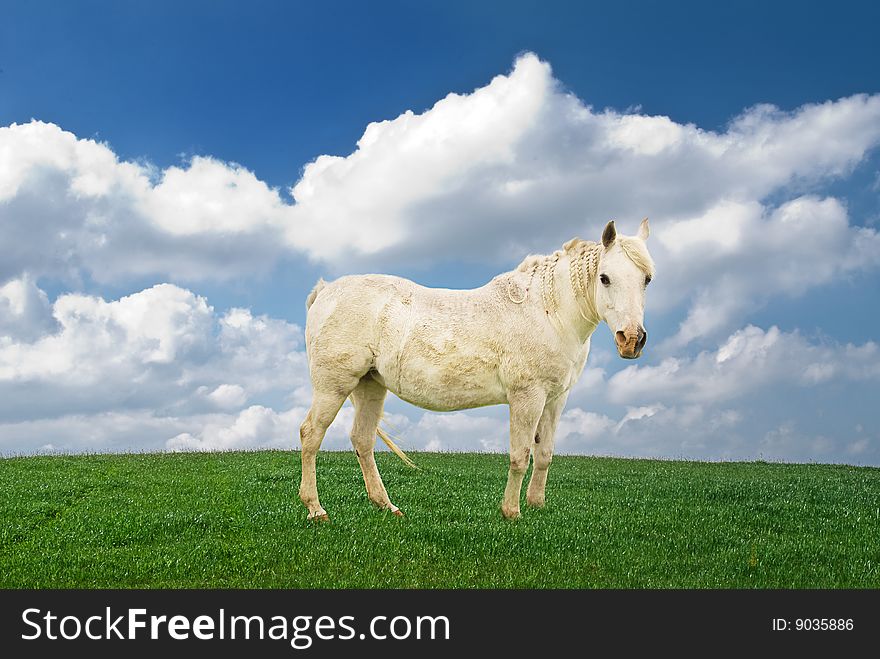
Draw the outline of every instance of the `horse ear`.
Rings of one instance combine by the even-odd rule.
[[[607,249],[613,244],[616,238],[616,232],[615,225],[613,219],[607,223],[607,224],[603,232],[602,237],[602,242],[603,246]]]
[[[639,228],[637,236],[644,241],[649,237],[650,233],[650,229],[647,216],[642,221]]]

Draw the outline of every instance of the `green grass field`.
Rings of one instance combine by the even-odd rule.
[[[523,518],[513,523],[502,519],[498,507],[506,476],[506,456],[479,454],[414,454],[423,470],[413,471],[385,452],[377,459],[392,498],[407,514],[403,519],[374,509],[368,501],[354,454],[322,452],[318,459],[319,489],[332,524],[309,523],[297,496],[300,454],[293,452],[214,453],[10,458],[0,460],[2,523],[0,530],[0,586],[7,588],[71,587],[394,588],[767,588],[880,588],[880,469],[841,466],[752,463],[705,463],[574,457],[557,457],[551,470],[546,509],[537,511],[523,507]]]

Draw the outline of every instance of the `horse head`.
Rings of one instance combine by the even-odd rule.
[[[646,289],[654,274],[654,265],[645,243],[649,235],[648,219],[642,221],[637,236],[618,235],[613,220],[607,224],[602,235],[602,249],[597,269],[597,279],[595,292],[596,310],[600,318],[606,322],[613,333],[619,355],[626,359],[634,359],[639,357],[646,343],[647,335],[644,326],[644,313]]]

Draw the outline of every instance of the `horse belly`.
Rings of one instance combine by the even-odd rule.
[[[451,411],[507,403],[506,394],[499,380],[497,365],[490,359],[473,355],[447,354],[438,359],[437,353],[404,355],[399,359],[377,364],[377,370],[383,384],[398,397],[416,406],[433,411]]]
[[[451,411],[504,403],[507,399],[495,372],[474,367],[474,363],[457,363],[439,365],[415,361],[403,369],[400,388],[401,392],[394,392],[404,400],[423,408],[438,411]]]

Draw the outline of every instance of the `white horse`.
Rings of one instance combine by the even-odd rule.
[[[360,464],[369,498],[378,507],[402,514],[390,500],[373,458],[377,432],[398,455],[404,455],[378,426],[387,390],[418,407],[442,412],[505,403],[510,407],[510,467],[500,510],[507,519],[519,517],[521,485],[531,456],[534,462],[526,503],[537,508],[544,505],[546,480],[553,452],[555,430],[569,393],[585,367],[592,333],[603,319],[612,330],[620,357],[637,359],[647,340],[643,326],[645,291],[655,268],[645,245],[650,230],[645,217],[636,236],[617,236],[613,221],[606,224],[600,244],[574,238],[550,256],[529,256],[513,271],[499,275],[482,287],[471,290],[428,289],[403,278],[383,275],[346,276],[328,284],[321,280],[307,298],[306,346],[314,399],[300,430],[302,446],[302,478],[299,494],[312,519],[327,520],[327,514],[319,501],[316,483],[316,455],[325,434],[346,399],[351,397],[356,413],[350,437]]]

